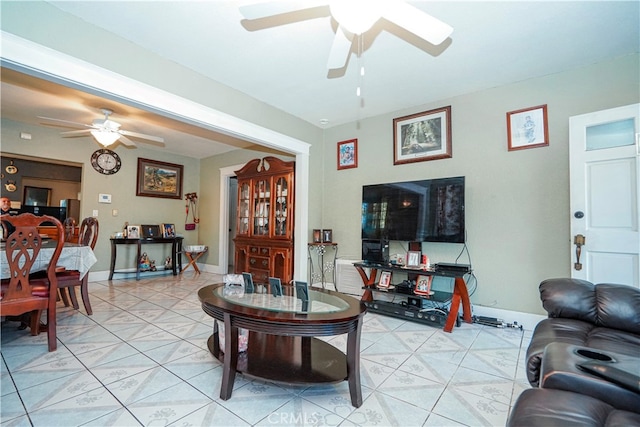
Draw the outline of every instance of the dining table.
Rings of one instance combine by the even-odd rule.
[[[80,272],[81,279],[87,274],[92,266],[98,261],[90,246],[85,246],[75,243],[65,242],[60,256],[56,265],[67,270],[76,270]],[[32,267],[31,272],[45,271],[48,266],[55,249],[56,242],[53,240],[45,240]],[[5,250],[5,242],[2,242],[0,250],[0,278],[5,279],[11,277],[10,269]]]

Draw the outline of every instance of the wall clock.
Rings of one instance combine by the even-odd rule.
[[[92,154],[91,159],[91,163],[94,169],[100,173],[107,175],[115,174],[120,170],[121,166],[121,160],[118,154],[108,149],[99,149]]]

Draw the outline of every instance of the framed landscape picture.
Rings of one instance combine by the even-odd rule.
[[[137,181],[137,189],[136,196],[156,197],[178,199],[182,199],[183,169],[183,165],[162,162],[149,159],[138,158]]]
[[[452,158],[451,119],[451,106],[440,108],[394,119],[393,123],[394,165],[448,158]]]

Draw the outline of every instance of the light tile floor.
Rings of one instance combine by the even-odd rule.
[[[157,276],[137,281],[132,279],[90,283],[93,316],[87,316],[82,306],[80,311],[58,305],[58,350],[47,353],[46,333],[33,338],[27,330],[18,331],[16,322],[3,323],[1,333],[1,426],[264,426],[281,425],[380,426],[503,426],[514,400],[528,386],[524,371],[524,355],[531,332],[465,324],[448,334],[437,328],[369,313],[365,315],[361,346],[361,377],[364,403],[359,409],[351,407],[347,383],[306,387],[288,386],[236,377],[232,399],[225,401],[219,399],[222,365],[207,351],[206,342],[212,331],[213,320],[201,310],[196,291],[203,286],[220,281],[221,276],[205,273],[198,276],[188,272],[181,276]],[[343,350],[346,346],[345,336],[327,337],[330,343]]]

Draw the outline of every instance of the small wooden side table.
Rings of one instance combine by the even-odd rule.
[[[188,269],[189,266],[193,266],[194,269],[199,275],[201,272],[199,268],[196,263],[199,258],[208,251],[208,246],[205,246],[204,250],[200,251],[184,251],[185,254],[189,262],[188,263],[181,271],[181,273]]]

